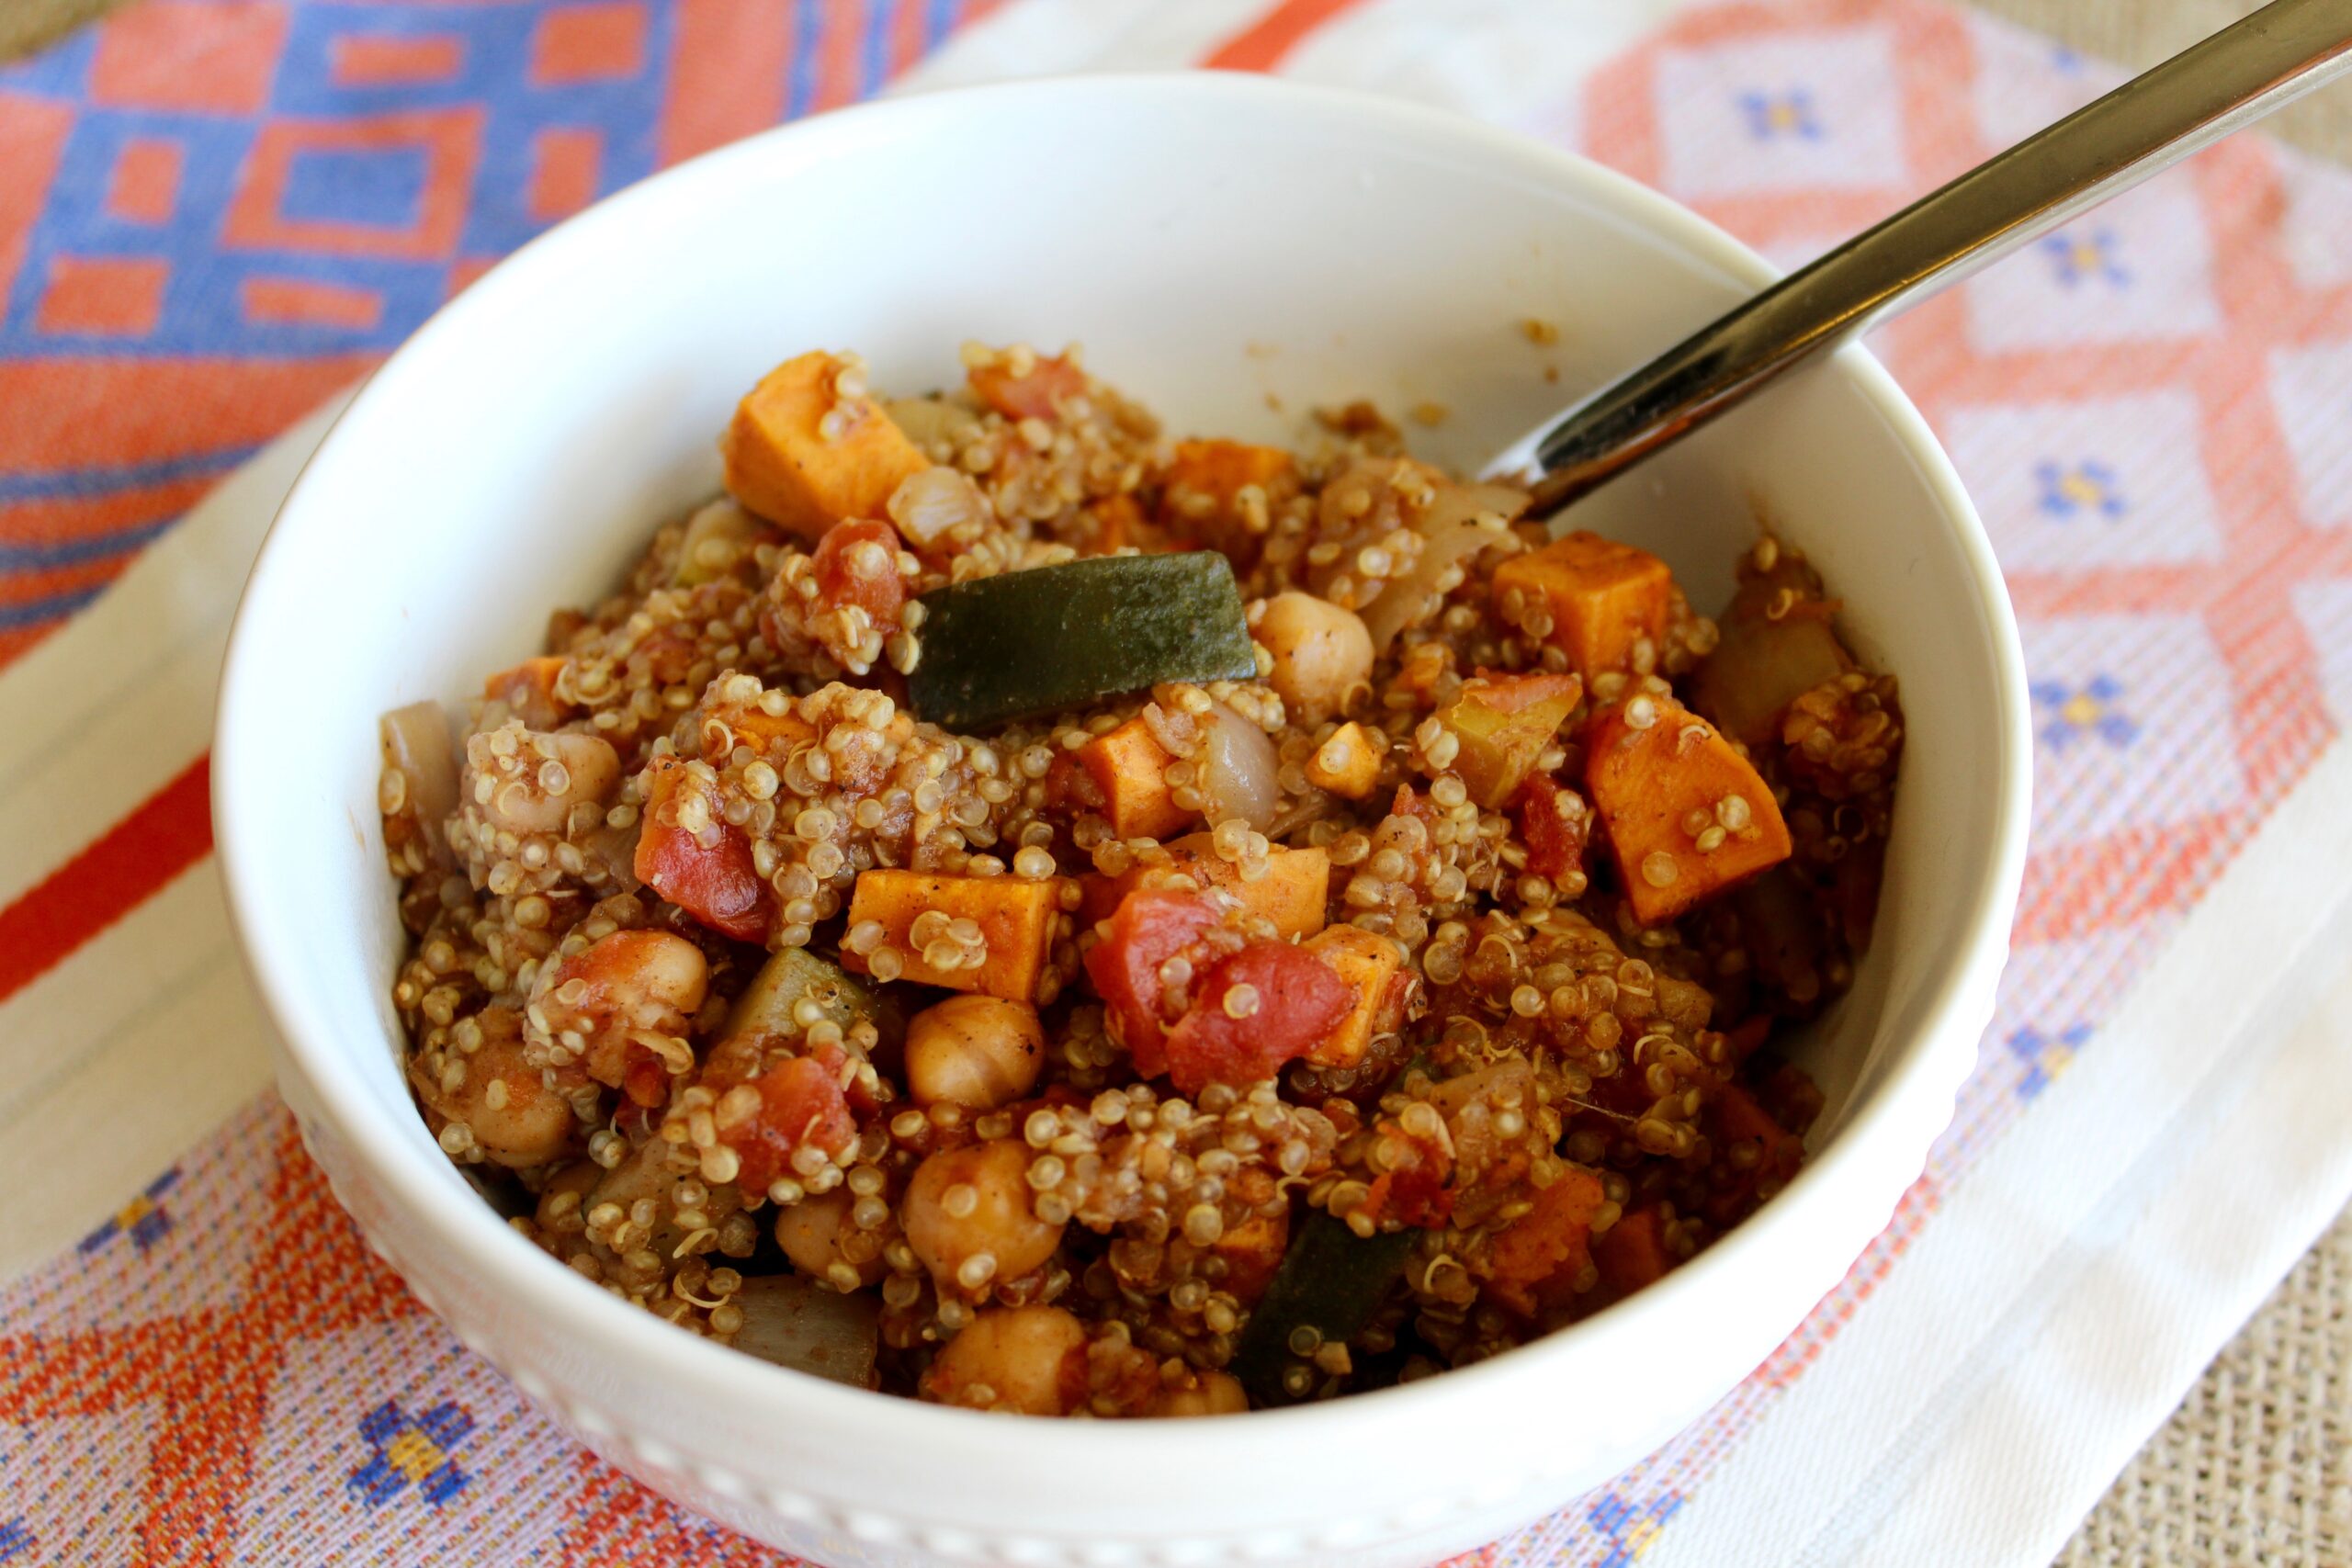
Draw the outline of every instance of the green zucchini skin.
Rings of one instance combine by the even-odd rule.
[[[1261,1408],[1297,1403],[1283,1385],[1283,1373],[1295,1359],[1287,1348],[1290,1336],[1300,1326],[1315,1327],[1325,1342],[1346,1342],[1366,1326],[1399,1280],[1422,1233],[1412,1229],[1360,1237],[1344,1223],[1318,1211],[1308,1214],[1296,1230],[1264,1298],[1250,1316],[1228,1369]]]
[[[965,733],[1085,705],[1165,682],[1249,679],[1256,674],[1255,656],[1230,563],[1216,551],[1094,558],[950,585],[922,595],[921,660],[909,680],[909,698],[915,717]]]

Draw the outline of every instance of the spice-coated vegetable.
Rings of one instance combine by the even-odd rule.
[[[1587,787],[1620,870],[1621,881],[1637,919],[1646,925],[1668,920],[1715,892],[1736,886],[1790,856],[1792,842],[1773,795],[1753,768],[1715,729],[1672,700],[1640,694],[1595,719],[1587,740]]]

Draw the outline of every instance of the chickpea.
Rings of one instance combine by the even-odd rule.
[[[1374,647],[1363,621],[1351,612],[1310,593],[1289,590],[1267,601],[1252,628],[1254,639],[1266,648],[1274,661],[1269,682],[1284,700],[1295,720],[1313,724],[1341,712],[1350,688],[1369,679],[1374,661]]]
[[[557,1089],[547,1088],[540,1069],[525,1059],[520,1016],[509,1007],[484,1008],[472,1021],[483,1033],[480,1049],[463,1057],[463,1078],[454,1089],[446,1089],[421,1060],[412,1059],[411,1077],[427,1111],[437,1120],[436,1136],[447,1123],[463,1123],[489,1161],[515,1168],[541,1165],[569,1152],[582,1129],[561,1089],[583,1081],[577,1068],[557,1074]]]
[[[520,777],[498,784],[482,808],[491,823],[519,834],[563,834],[573,805],[583,802],[602,804],[612,795],[620,777],[620,760],[613,745],[597,736],[570,731],[543,735],[525,730],[522,753],[532,761]],[[477,733],[467,741],[467,762],[461,781],[462,798],[471,799],[477,776],[492,764],[488,735]],[[554,792],[546,789],[535,769],[548,761],[561,765],[564,787]],[[539,749],[543,742],[548,755],[543,758]]]
[[[1248,1397],[1238,1380],[1222,1371],[1212,1371],[1196,1373],[1192,1388],[1163,1390],[1146,1413],[1151,1416],[1182,1417],[1245,1413],[1248,1408]]]
[[[582,1060],[589,1075],[598,1082],[618,1087],[627,1069],[632,1035],[642,1032],[683,1037],[707,991],[708,964],[700,949],[685,938],[665,931],[629,930],[610,933],[574,956],[543,967],[531,999],[552,1035],[577,1034],[583,1044]]]
[[[774,1231],[778,1245],[797,1271],[837,1288],[844,1282],[832,1272],[837,1264],[854,1271],[859,1285],[870,1286],[879,1282],[887,1269],[878,1244],[862,1264],[854,1261],[842,1250],[841,1240],[854,1230],[849,1213],[858,1199],[844,1187],[785,1206],[777,1215]]]
[[[1018,1139],[1003,1139],[931,1155],[914,1172],[899,1213],[909,1244],[944,1292],[976,1297],[991,1280],[1018,1278],[1038,1269],[1053,1256],[1065,1227],[1038,1221],[1032,1211],[1032,1194],[1025,1177],[1033,1152]]]
[[[1060,1307],[1040,1306],[983,1310],[943,1348],[922,1380],[921,1393],[928,1400],[1041,1416],[1066,1416],[1083,1403],[1087,1390],[1085,1330],[1079,1319]]]
[[[1044,1065],[1045,1035],[1036,1008],[1029,1004],[975,994],[954,997],[916,1015],[908,1024],[904,1066],[910,1091],[917,1104],[927,1107],[940,1101],[953,1101],[977,1112],[993,1110],[1020,1098],[1035,1084]]]

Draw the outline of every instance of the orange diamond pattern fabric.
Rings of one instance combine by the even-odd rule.
[[[1188,63],[1281,72],[1445,98],[1449,81],[1516,81],[1487,111],[1657,186],[1782,262],[1797,261],[2101,91],[2112,72],[1964,11],[1905,0],[1615,6],[1611,46],[1567,81],[1493,71],[1559,13],[1507,0],[1438,14],[1408,0],[1075,6],[1058,0],[517,0],[473,5],[151,0],[0,75],[0,659],[17,659],[85,607],[212,488],[512,247],[605,192],[732,137],[876,92],[944,47],[939,79],[1013,72],[1046,39],[1044,67]],[[1971,1195],[1971,1176],[2037,1116],[2069,1065],[2107,1049],[2106,1026],[2352,716],[2352,175],[2243,137],[2059,232],[1884,332],[1875,344],[1938,429],[1978,499],[2020,613],[2037,722],[2035,843],[1999,1010],[1953,1123],[1885,1234],[1781,1349],[1705,1419],[1617,1481],[1469,1562],[1627,1565],[1671,1548],[1749,1435],[1840,1355],[1841,1337]],[[370,1562],[753,1564],[782,1560],[673,1508],[591,1457],[421,1311],[337,1211],[276,1101],[264,1098],[144,1184],[66,1253],[0,1287],[0,1564]],[[203,760],[190,748],[141,758],[146,782],[125,798],[0,807],[0,1066],[69,1065],[101,1025],[67,987],[77,957],[209,874]],[[28,710],[95,724],[128,678],[25,660],[0,683],[39,675]],[[132,1005],[169,1008],[216,931],[122,970]]]

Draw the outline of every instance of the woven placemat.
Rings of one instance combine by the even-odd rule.
[[[2292,1271],[2261,1311],[2213,1363],[2176,1413],[2124,1471],[2058,1559],[2064,1568],[2087,1568],[2090,1564],[2218,1565],[2352,1562],[2352,1213],[2346,1213]]]
[[[2352,1211],[2346,1213],[2208,1370],[2166,1424],[2125,1470],[2057,1559],[2066,1568],[2090,1564],[2201,1564],[2352,1563]],[[2137,66],[2152,62],[2255,8],[2259,0],[1974,0],[1984,9],[2052,36],[2083,52]],[[0,60],[29,51],[113,7],[123,0],[0,0]],[[2322,154],[2352,163],[2352,89],[2336,88],[2290,107],[2267,130]]]
[[[2154,1567],[2352,1562],[2352,1210],[2348,1210],[2291,1272],[2111,1486],[2057,1559],[2061,1568],[2137,1563]],[[2086,54],[2144,68],[2257,7],[2260,0],[1973,0],[1984,9],[2048,34]],[[2352,162],[2352,90],[2340,85],[2290,106],[2265,130],[2340,162]]]

